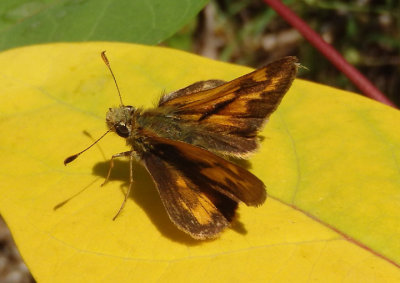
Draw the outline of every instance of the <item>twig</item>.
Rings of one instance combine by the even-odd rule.
[[[279,0],[263,0],[267,4],[303,35],[306,39],[334,65],[350,79],[357,88],[369,97],[390,106],[397,108],[393,102],[391,101],[381,92],[366,78],[354,67],[345,60],[331,45],[327,43],[299,17]]]

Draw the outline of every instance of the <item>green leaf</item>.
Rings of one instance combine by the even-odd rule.
[[[172,1],[156,0],[148,0],[144,1],[136,0],[63,0],[59,1],[53,0],[42,1],[14,0],[2,0],[0,4],[0,50],[28,44],[64,41],[99,41],[103,40],[131,42],[147,44],[156,44],[169,37],[192,19],[208,1],[204,0],[176,0]]]

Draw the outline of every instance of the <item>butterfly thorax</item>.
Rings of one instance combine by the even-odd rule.
[[[161,137],[184,142],[191,144],[200,145],[195,142],[200,132],[205,131],[204,127],[198,124],[191,121],[187,121],[173,114],[172,110],[165,107],[159,108],[149,109],[142,112],[138,115],[135,115],[134,119],[135,127],[139,133],[141,129],[152,132],[154,134]]]

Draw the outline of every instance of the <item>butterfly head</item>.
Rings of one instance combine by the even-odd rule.
[[[116,132],[120,136],[124,138],[128,138],[131,134],[132,124],[133,115],[136,109],[131,106],[123,106],[118,107],[114,108],[110,108],[106,115],[106,122],[109,130]]]

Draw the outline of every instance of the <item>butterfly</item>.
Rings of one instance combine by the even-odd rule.
[[[128,157],[130,166],[130,184],[123,203],[114,219],[122,210],[133,184],[132,169],[133,162],[137,161],[144,165],[152,178],[171,221],[180,229],[196,239],[206,239],[215,238],[233,221],[238,204],[242,202],[249,206],[258,206],[264,203],[266,196],[265,186],[261,180],[245,169],[226,159],[226,157],[247,158],[259,148],[258,134],[268,118],[276,109],[295,78],[299,64],[296,57],[284,57],[252,72],[228,82],[220,80],[209,80],[196,82],[184,88],[162,95],[156,107],[147,109],[124,105],[113,73],[106,55],[102,51],[102,57],[109,69],[117,87],[120,98],[120,106],[109,109],[106,115],[107,132],[86,149],[64,160],[65,165],[73,160],[96,143],[109,132],[113,132],[125,139],[131,150],[113,155],[110,164],[110,169],[104,183],[109,179],[114,159],[120,157]]]

